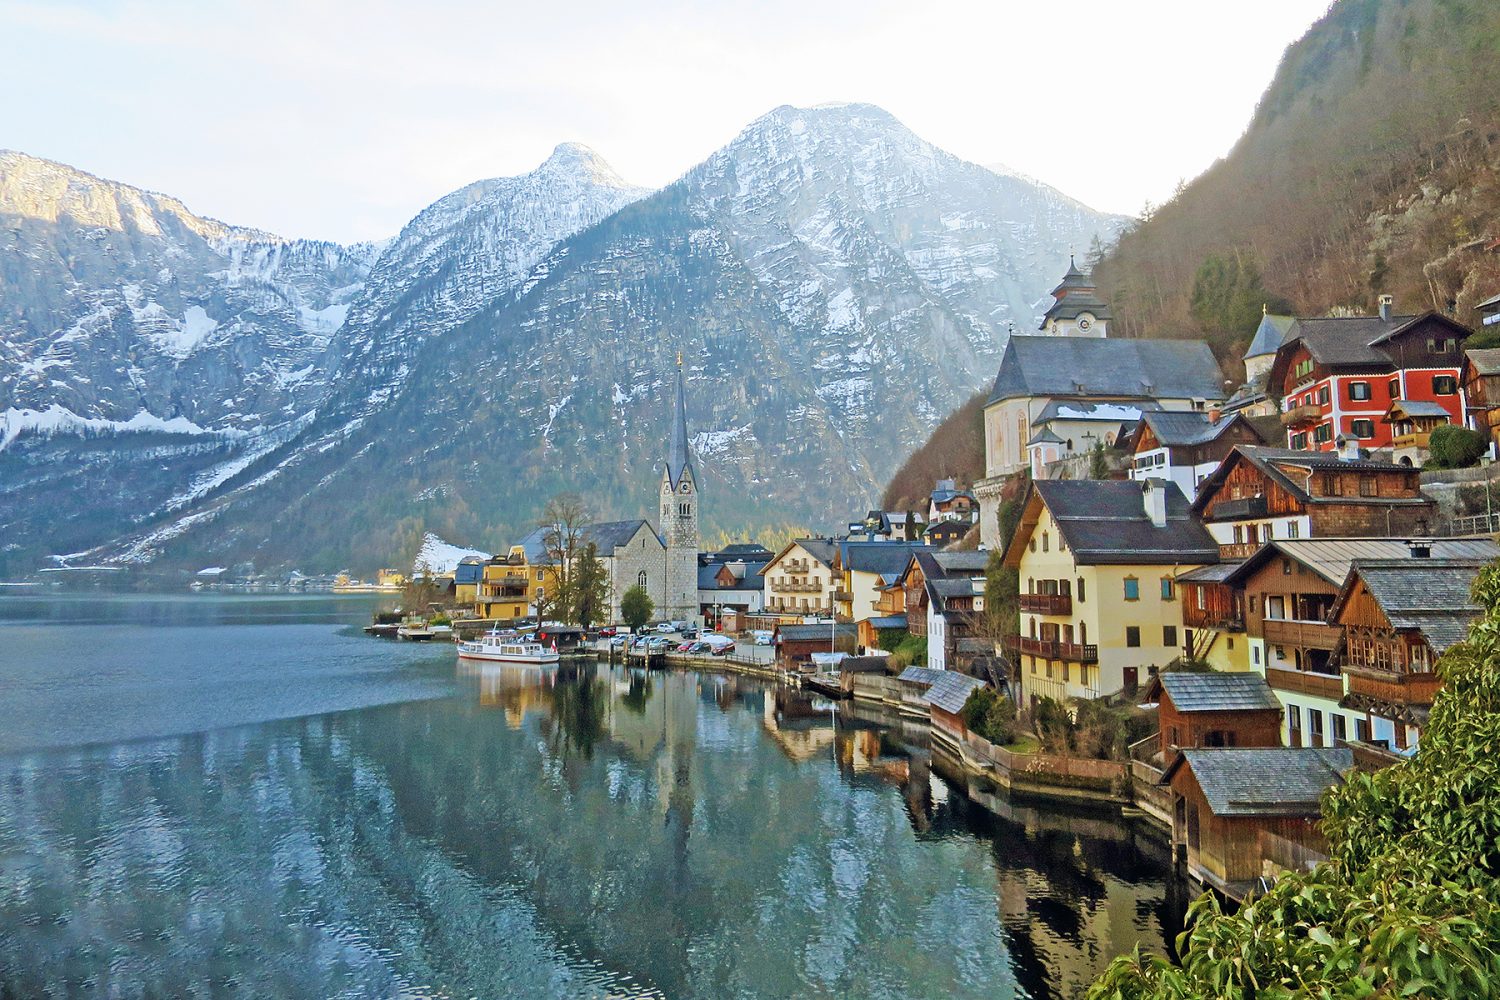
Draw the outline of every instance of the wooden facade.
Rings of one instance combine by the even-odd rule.
[[[1169,693],[1162,689],[1159,702],[1158,717],[1163,765],[1170,764],[1182,748],[1277,747],[1281,745],[1281,727],[1282,713],[1280,708],[1182,712],[1178,710]]]
[[[1320,828],[1318,815],[1297,814],[1302,810],[1291,810],[1292,815],[1218,815],[1213,811],[1190,766],[1178,766],[1168,770],[1173,802],[1173,843],[1193,877],[1234,898],[1241,899],[1266,871],[1268,860],[1263,846],[1269,838],[1298,847],[1310,860],[1327,855],[1327,841]]]

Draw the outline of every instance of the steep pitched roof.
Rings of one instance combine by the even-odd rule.
[[[1283,342],[1284,346],[1299,342],[1305,345],[1314,360],[1324,365],[1368,365],[1376,367],[1393,367],[1391,359],[1375,345],[1410,325],[1420,317],[1398,316],[1385,321],[1378,316],[1329,318],[1298,318]]]
[[[1263,313],[1262,319],[1250,344],[1242,357],[1246,359],[1268,355],[1274,355],[1281,345],[1288,331],[1297,320],[1292,316]]]
[[[1215,816],[1319,816],[1321,795],[1326,789],[1342,782],[1353,766],[1353,751],[1347,747],[1333,748],[1284,748],[1184,749],[1168,767],[1161,781],[1168,782],[1179,767],[1189,766]]]
[[[582,543],[594,542],[601,556],[613,556],[615,549],[629,542],[643,524],[650,530],[649,525],[642,518],[608,522],[600,522],[584,526],[581,530],[580,537]],[[546,565],[550,558],[547,549],[546,538],[551,528],[539,525],[516,543],[522,547],[529,565]]]
[[[1209,347],[1204,341],[1053,337],[1049,336],[1014,336],[1007,342],[987,404],[1011,398],[1037,396],[1118,398],[1123,399],[1182,398],[1221,399],[1224,394],[1222,375]]]
[[[1441,653],[1466,638],[1469,624],[1481,615],[1484,610],[1471,598],[1470,589],[1476,576],[1494,557],[1477,559],[1441,558],[1435,548],[1432,558],[1356,560],[1351,566],[1333,610],[1335,618],[1346,604],[1357,580],[1361,580],[1395,629],[1418,629],[1435,652]]]
[[[1481,376],[1500,375],[1500,348],[1472,348],[1465,352],[1476,373]]]
[[[1247,710],[1260,710],[1281,711],[1281,705],[1264,677],[1252,672],[1238,673],[1166,671],[1159,674],[1157,679],[1178,712],[1187,713]]]
[[[1007,550],[1006,562],[1017,565],[1035,522],[1027,527],[1033,495],[1044,504],[1078,563],[1085,564],[1205,564],[1218,562],[1218,544],[1190,511],[1186,498],[1175,483],[1160,481],[1035,480],[1031,484],[1022,529],[1015,533]],[[1146,512],[1142,494],[1147,485],[1166,491],[1166,522],[1158,528]]]
[[[681,485],[685,473],[692,474],[690,447],[686,424],[684,387],[681,354],[679,352],[677,364],[677,380],[674,413],[667,459],[666,471],[669,480],[674,488]]]
[[[829,642],[834,639],[836,627],[836,635],[841,638],[852,637],[857,633],[855,623],[841,622],[835,626],[830,624],[784,624],[777,627],[776,633],[780,640],[790,642],[799,642],[818,641]]]

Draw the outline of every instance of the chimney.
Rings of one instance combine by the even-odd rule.
[[[1167,525],[1167,495],[1166,484],[1161,480],[1154,478],[1148,478],[1143,481],[1142,489],[1144,510],[1154,527],[1163,528]]]
[[[1378,297],[1378,302],[1379,316],[1382,321],[1388,322],[1391,317],[1393,302],[1393,296],[1389,294],[1383,294]]]
[[[1407,541],[1408,552],[1411,558],[1416,559],[1427,559],[1431,558],[1432,550],[1430,541],[1426,539],[1412,539]]]
[[[1361,456],[1358,441],[1341,434],[1336,440],[1336,451],[1339,459],[1346,462],[1359,460]]]
[[[1217,424],[1222,416],[1222,410],[1220,406],[1216,404],[1211,404],[1206,413],[1211,424]]]

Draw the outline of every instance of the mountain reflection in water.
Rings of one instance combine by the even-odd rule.
[[[996,817],[930,770],[923,729],[860,707],[830,704],[742,678],[572,666],[553,672],[489,665],[458,668],[459,695],[251,725],[181,737],[0,756],[0,995],[178,995],[232,989],[243,996],[792,997],[1069,997],[1137,941],[1159,949],[1175,931],[1182,903],[1161,859],[1109,816],[996,803]]]

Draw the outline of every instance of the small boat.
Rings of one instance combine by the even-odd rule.
[[[496,631],[486,633],[475,641],[462,641],[458,643],[458,658],[530,665],[556,665],[560,660],[560,655],[554,650],[549,649],[536,642],[530,642],[512,635],[506,635]]]

